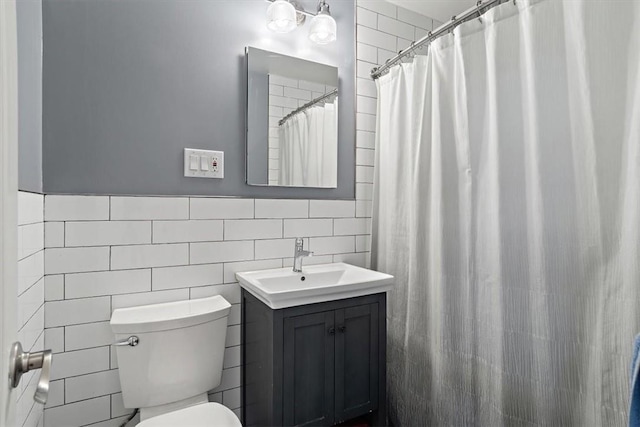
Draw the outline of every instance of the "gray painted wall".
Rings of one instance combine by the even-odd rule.
[[[19,126],[18,130],[19,148],[19,190],[42,193],[42,49],[42,0],[17,0],[18,78]]]
[[[266,29],[265,18],[269,3],[262,0],[170,0],[43,0],[44,55],[43,156],[44,191],[48,193],[95,194],[214,195],[264,197],[355,198],[355,123],[340,122],[339,185],[337,189],[299,189],[249,186],[245,184],[245,110],[246,82],[244,58],[245,46],[252,46],[337,66],[340,72],[340,92],[352,95],[341,97],[341,108],[355,113],[355,0],[334,0],[329,3],[338,24],[338,42],[325,46],[314,45],[307,38],[309,23],[290,34],[274,34]],[[225,180],[184,178],[182,157],[184,147],[225,151]],[[308,10],[314,10],[317,1],[301,1]]]

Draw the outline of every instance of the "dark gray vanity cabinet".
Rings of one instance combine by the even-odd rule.
[[[334,353],[336,348],[335,339],[335,331],[333,310],[324,312],[294,316],[284,318],[283,381],[283,425],[333,425],[334,407],[333,396],[335,383],[333,374],[335,367]]]
[[[273,310],[243,289],[242,300],[242,331],[243,353],[242,371],[243,393],[243,426],[329,426],[367,415],[373,424],[384,424],[386,395],[385,385],[386,313],[386,293],[275,310]]]

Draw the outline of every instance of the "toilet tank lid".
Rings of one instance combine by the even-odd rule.
[[[135,307],[116,309],[112,314],[110,323],[113,333],[136,333],[160,331],[187,327],[211,321],[227,316],[231,306],[220,294],[213,297],[156,304]]]

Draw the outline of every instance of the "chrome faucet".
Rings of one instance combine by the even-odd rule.
[[[293,267],[293,271],[297,273],[302,273],[302,258],[307,257],[313,256],[313,252],[304,250],[304,245],[303,238],[296,238],[295,245],[294,260]]]

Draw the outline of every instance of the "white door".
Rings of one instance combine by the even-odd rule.
[[[8,380],[9,354],[12,343],[17,340],[17,211],[17,125],[18,121],[17,110],[17,52],[16,9],[15,0],[0,0],[0,311],[0,379],[0,426],[13,426],[15,422],[16,395]]]

